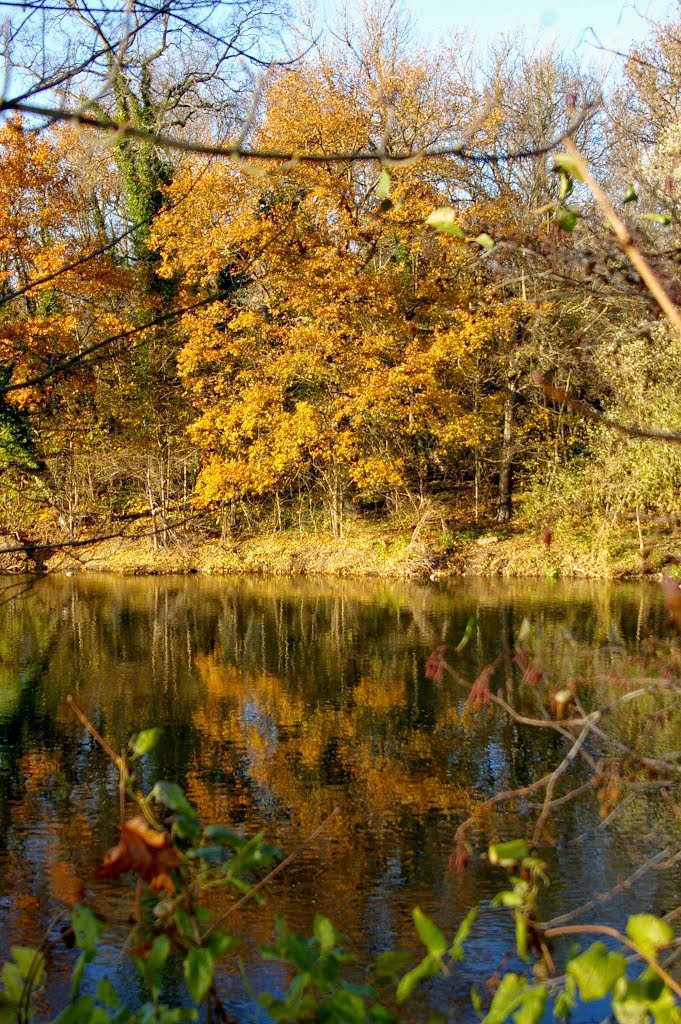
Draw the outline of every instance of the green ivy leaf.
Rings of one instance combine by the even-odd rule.
[[[584,952],[571,960],[567,966],[567,973],[574,978],[577,983],[581,998],[585,1001],[594,1001],[605,997],[611,992],[617,980],[625,975],[626,963],[622,954],[610,952],[603,943],[597,942]]]
[[[465,233],[458,223],[456,211],[450,207],[439,207],[432,211],[426,219],[425,223],[429,226],[440,232],[450,234],[460,239],[465,239]]]
[[[208,948],[193,948],[189,952],[184,962],[184,975],[191,997],[196,1004],[201,1004],[208,994],[212,983],[214,970],[214,957]]]

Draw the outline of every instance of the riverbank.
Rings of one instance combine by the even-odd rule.
[[[148,536],[123,537],[47,552],[38,566],[32,558],[25,559],[23,571],[39,568],[51,572],[109,572],[131,575],[201,574],[210,575],[245,574],[285,576],[377,577],[399,579],[434,579],[452,576],[486,576],[556,578],[633,579],[674,571],[681,562],[681,539],[670,530],[642,552],[638,537],[622,531],[605,539],[556,529],[539,534],[517,524],[504,528],[490,523],[487,528],[465,529],[457,533],[431,524],[388,525],[383,521],[350,523],[342,540],[323,530],[315,532],[283,531],[222,540],[180,535],[170,538],[166,545],[154,545]]]

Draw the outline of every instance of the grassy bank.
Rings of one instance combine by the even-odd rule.
[[[154,545],[148,536],[119,538],[46,552],[43,559],[6,560],[5,571],[24,571],[38,568],[58,572],[112,572],[130,575],[201,574],[260,574],[286,576],[372,577],[424,579],[463,575],[568,578],[637,578],[667,572],[675,575],[681,562],[681,532],[668,526],[647,538],[645,544],[637,530],[624,526],[605,535],[597,530],[581,533],[567,527],[556,526],[541,533],[521,521],[502,528],[493,523],[456,530],[432,515],[427,521],[393,523],[380,519],[351,521],[342,540],[328,531],[302,532],[295,530],[263,533],[222,540],[179,534],[169,539],[166,545]]]

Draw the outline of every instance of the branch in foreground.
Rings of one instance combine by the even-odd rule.
[[[383,152],[379,149],[365,149],[350,151],[302,153],[275,149],[250,149],[240,145],[224,146],[197,143],[143,130],[124,122],[120,122],[104,117],[97,117],[75,110],[41,106],[10,100],[0,102],[0,112],[13,111],[45,119],[51,123],[65,122],[78,124],[111,133],[118,142],[127,139],[134,139],[160,148],[210,156],[216,156],[240,160],[258,160],[288,164],[327,164],[331,162],[376,163],[388,166],[411,163],[418,160],[452,156],[460,159],[478,163],[503,163],[510,160],[529,159],[547,154],[569,135],[574,134],[601,105],[602,99],[598,97],[585,106],[559,135],[538,146],[500,153],[488,152],[475,152],[469,149],[467,138],[449,146],[413,151]]]
[[[681,432],[664,431],[656,428],[643,427],[633,424],[625,424],[604,415],[587,403],[568,395],[564,389],[548,383],[542,373],[532,373],[531,382],[548,397],[559,403],[564,403],[567,407],[581,415],[585,419],[633,438],[658,440],[673,443],[681,443]]]
[[[674,303],[661,282],[635,243],[631,233],[624,222],[615,211],[604,191],[589,170],[585,160],[569,136],[573,133],[567,132],[565,139],[565,145],[583,181],[588,187],[597,203],[610,225],[620,247],[636,270],[650,293],[672,325],[681,335],[681,313]]]

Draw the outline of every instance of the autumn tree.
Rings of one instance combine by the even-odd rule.
[[[293,167],[284,174],[251,174],[245,169],[213,164],[191,169],[173,185],[179,191],[193,188],[191,217],[161,214],[154,235],[163,258],[161,273],[180,276],[189,292],[219,286],[233,289],[228,302],[184,319],[188,337],[179,367],[201,410],[191,434],[205,455],[198,491],[201,502],[220,505],[245,497],[273,496],[278,509],[283,494],[322,493],[331,528],[340,535],[344,504],[351,496],[365,502],[379,502],[404,489],[423,497],[433,479],[453,474],[463,450],[485,439],[484,397],[466,394],[466,375],[487,340],[513,331],[518,311],[514,303],[471,315],[472,293],[480,287],[478,257],[490,240],[466,243],[464,227],[480,225],[481,209],[461,202],[460,239],[438,234],[424,222],[446,196],[467,186],[466,169],[447,159],[388,170],[330,157],[318,167]],[[330,154],[361,148],[409,148],[415,153],[454,138],[467,118],[470,97],[458,95],[447,54],[439,60],[406,50],[401,39],[370,14],[341,53],[321,54],[304,67],[274,75],[265,95],[265,113],[257,144]]]

